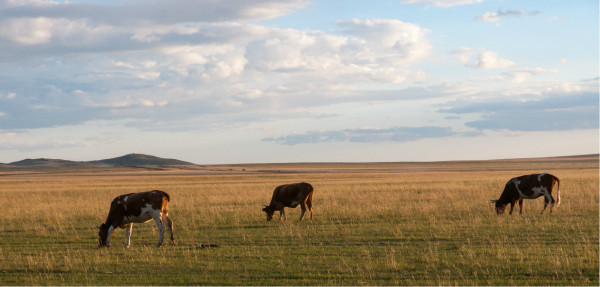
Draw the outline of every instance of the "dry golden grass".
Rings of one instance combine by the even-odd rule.
[[[536,165],[526,161],[380,164],[307,164],[213,166],[203,170],[176,170],[152,171],[130,170],[74,171],[48,174],[11,171],[0,176],[1,203],[3,207],[0,224],[3,242],[0,246],[0,285],[598,285],[598,201],[598,163],[597,158],[538,160]],[[105,219],[111,199],[120,194],[155,189],[165,190],[171,195],[170,216],[174,223],[178,245],[155,248],[158,235],[154,223],[134,225],[131,249],[124,248],[125,232],[117,229],[111,249],[97,249],[97,225]],[[498,198],[506,181],[514,176],[541,171],[551,172],[561,179],[561,204],[553,213],[540,216],[543,199],[525,201],[523,214],[496,216],[488,200]],[[297,222],[300,209],[287,210],[288,222],[266,222],[261,206],[269,202],[273,190],[278,184],[308,181],[314,186],[314,221]]]

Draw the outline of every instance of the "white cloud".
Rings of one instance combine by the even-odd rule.
[[[355,19],[351,21],[338,21],[338,25],[341,29],[341,33],[352,36],[357,37],[356,41],[351,42],[351,46],[356,49],[355,52],[359,52],[357,56],[369,61],[376,60],[378,64],[388,63],[394,65],[410,64],[429,56],[431,50],[431,46],[426,37],[430,30],[422,28],[417,25],[396,20],[379,19],[371,20],[361,20]]]
[[[265,73],[271,72],[282,75],[291,74],[305,74],[309,77],[322,81],[329,80],[333,82],[376,82],[399,83],[415,78],[422,78],[424,74],[418,71],[409,71],[408,66],[424,59],[429,55],[431,47],[426,37],[428,31],[416,25],[395,20],[365,20],[339,21],[340,33],[345,36],[325,34],[320,32],[301,31],[286,29],[275,29],[263,32],[261,36],[248,43],[246,50],[246,56],[248,60],[248,68]]]
[[[533,76],[541,75],[552,74],[558,73],[558,70],[552,69],[545,69],[538,67],[534,68],[527,68],[515,70],[508,71],[504,73],[510,81],[516,83],[520,83],[524,82],[529,79]]]
[[[467,66],[474,68],[483,69],[500,69],[515,66],[515,63],[509,60],[503,59],[499,57],[497,52],[489,51],[485,51],[481,52],[476,60],[472,63],[472,56],[476,54],[478,50],[464,47],[459,48],[459,49],[449,52],[449,54],[457,57],[459,61]]]
[[[102,41],[112,33],[116,31],[113,27],[102,25],[98,26],[90,25],[86,20],[80,19],[75,19],[39,17],[34,18],[28,17],[23,18],[10,18],[0,21],[0,37],[19,44],[28,45],[38,45],[47,43],[54,40],[65,45],[73,46],[94,44]]]
[[[158,80],[161,75],[161,72],[156,70],[157,64],[155,61],[145,60],[140,60],[133,62],[126,62],[117,60],[113,60],[112,63],[113,66],[118,68],[122,72],[128,73],[131,76],[138,79],[147,80]]]
[[[563,82],[550,86],[545,89],[545,93],[550,94],[569,94],[578,93],[586,91],[591,92],[595,91],[596,93],[598,92],[597,88],[598,88],[598,80],[591,82],[595,82],[596,86],[594,86],[594,83],[586,83],[580,84],[568,82]]]
[[[469,66],[476,68],[483,69],[498,69],[507,68],[515,65],[515,63],[509,60],[499,58],[497,52],[487,51],[481,53],[475,63]]]
[[[459,61],[464,64],[469,64],[472,55],[476,53],[477,52],[473,49],[465,47],[461,47],[461,48],[449,52],[448,54],[458,57]]]
[[[32,45],[48,42],[52,36],[52,24],[56,22],[48,18],[23,18],[19,19],[10,19],[0,22],[0,37],[2,37],[21,44]]]
[[[485,22],[496,22],[500,20],[500,16],[497,15],[499,14],[492,12],[486,12],[485,14],[477,18]]]
[[[515,63],[509,60],[503,59],[498,57],[498,53],[491,51],[485,51],[480,52],[478,58],[473,62],[472,57],[478,52],[477,50],[465,47],[460,48],[449,52],[448,55],[456,56],[461,63],[469,67],[481,69],[498,69],[507,68],[515,65]]]
[[[515,10],[508,9],[508,10],[497,9],[499,10],[496,12],[487,12],[480,16],[475,19],[486,22],[491,22],[491,23],[500,21],[502,18],[511,17],[532,16],[536,16],[542,12],[536,10],[528,11],[523,9]]]
[[[468,5],[475,4],[483,2],[483,0],[403,0],[402,3],[409,4],[417,3],[418,4],[424,4],[429,6],[442,7],[450,7],[462,5]]]
[[[227,78],[232,76],[239,75],[244,71],[247,60],[244,54],[246,49],[243,45],[229,44],[207,44],[203,45],[174,45],[162,48],[158,51],[170,62],[168,69],[176,72],[182,76],[189,77],[189,76],[206,81]]]

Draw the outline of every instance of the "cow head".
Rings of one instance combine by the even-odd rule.
[[[109,226],[103,223],[102,225],[96,227],[100,228],[99,229],[99,234],[98,232],[99,238],[99,243],[98,247],[100,248],[101,247],[106,246],[106,244],[108,233]],[[111,234],[111,239],[113,235],[114,234]]]
[[[264,211],[266,213],[267,217],[267,221],[273,220],[272,219],[273,215],[275,211],[275,208],[270,206],[265,205],[263,209],[261,210]]]
[[[497,214],[499,215],[503,214],[505,209],[507,205],[507,203],[505,204],[500,203],[500,201],[498,200],[491,200],[491,203],[495,203],[495,209]]]

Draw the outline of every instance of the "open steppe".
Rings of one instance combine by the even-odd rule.
[[[0,169],[0,235],[0,285],[595,285],[599,285],[599,176],[598,155],[588,156],[514,160],[411,163],[330,163],[219,165],[171,169],[165,168],[26,169],[14,168]],[[125,229],[116,230],[112,248],[97,249],[97,226],[105,219],[112,199],[121,194],[150,190],[158,188],[171,194],[170,216],[174,223],[178,245],[155,248],[159,235],[153,222],[134,225],[131,248],[125,248]],[[497,216],[489,200],[498,198],[506,182],[512,177],[535,172],[549,172],[560,178],[561,204],[553,213],[540,215],[544,199],[525,200],[523,214]],[[314,221],[298,222],[300,208],[287,210],[288,221],[267,222],[261,207],[269,202],[273,190],[278,184],[308,181],[314,186]]]

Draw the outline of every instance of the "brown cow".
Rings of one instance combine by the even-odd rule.
[[[122,228],[126,228],[126,247],[130,247],[130,239],[133,223],[143,223],[148,221],[154,219],[160,232],[158,246],[162,246],[165,228],[165,223],[171,235],[171,240],[174,245],[175,243],[172,223],[168,216],[168,204],[171,198],[166,192],[157,190],[152,191],[126,194],[116,197],[111,203],[110,210],[106,222],[99,226],[99,247],[106,246],[109,248],[114,229],[118,227]]]
[[[267,214],[267,222],[271,220],[275,211],[280,210],[280,215],[279,219],[281,220],[282,214],[285,221],[287,219],[283,208],[287,207],[295,208],[299,205],[301,206],[302,212],[299,220],[301,221],[306,211],[306,207],[307,205],[310,212],[310,219],[313,219],[312,201],[313,187],[308,183],[303,182],[299,183],[280,185],[275,189],[269,206],[266,205],[262,210]]]
[[[554,206],[554,205],[558,206],[560,203],[560,183],[558,178],[547,173],[525,175],[518,177],[514,177],[507,182],[503,192],[498,200],[493,200],[490,202],[495,203],[497,214],[502,214],[509,202],[511,206],[509,214],[512,214],[515,202],[518,201],[520,209],[520,214],[522,214],[523,199],[535,199],[541,196],[544,196],[545,203],[541,213],[543,214],[548,204],[551,203],[550,214]],[[555,201],[551,193],[555,184],[557,184],[557,200]]]

